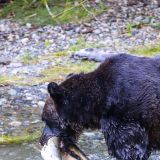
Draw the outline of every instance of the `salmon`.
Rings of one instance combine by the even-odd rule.
[[[60,150],[60,138],[58,137],[53,137],[48,140],[47,144],[44,145],[41,151],[41,155],[44,160],[89,160],[81,150],[75,145],[71,145],[69,148],[70,154],[66,153],[64,153],[61,151]]]

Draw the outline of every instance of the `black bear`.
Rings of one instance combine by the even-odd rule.
[[[48,85],[48,91],[52,100],[50,107],[44,107],[42,117],[46,124],[41,140],[42,144],[50,137],[57,135],[58,136],[64,137],[64,144],[71,143],[71,142],[75,143],[78,137],[83,131],[85,129],[101,129],[104,134],[109,154],[119,160],[146,160],[150,156],[151,152],[160,149],[160,58],[156,57],[150,58],[146,57],[142,57],[126,54],[120,54],[108,58],[94,71],[86,74],[82,73],[80,74],[72,75],[59,85],[53,82]],[[66,142],[70,140],[70,142]]]

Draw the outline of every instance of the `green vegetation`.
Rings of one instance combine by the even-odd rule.
[[[127,32],[128,36],[131,36],[133,29],[138,27],[138,25],[132,23],[128,23],[126,27],[126,34]]]
[[[9,76],[11,77],[4,76],[0,76],[0,86],[11,84],[15,83],[21,79],[15,76]]]
[[[88,72],[94,70],[98,65],[98,63],[86,61],[79,61],[75,63],[70,62],[66,62],[63,66],[63,64],[59,64],[50,68],[45,70],[41,73],[41,74],[45,77],[41,79],[41,83],[45,81],[50,82],[48,81],[63,80],[65,76],[71,73],[73,73]]]
[[[2,135],[0,137],[0,145],[9,144],[17,144],[28,143],[36,140],[39,139],[39,138],[41,134],[40,132],[35,132],[37,133],[25,134],[27,135],[16,136]]]
[[[49,41],[50,40],[45,40],[45,47],[48,47],[53,43]]]
[[[99,7],[87,7],[86,3],[88,2],[85,0],[77,0],[77,2],[76,2],[72,0],[56,0],[54,1],[50,0],[46,1],[46,0],[37,1],[36,3],[32,0],[24,0],[20,1],[18,0],[14,0],[13,2],[5,6],[1,12],[0,13],[0,17],[12,17],[24,24],[29,22],[30,23],[38,25],[55,24],[64,23],[68,23],[72,22],[77,23],[88,20],[88,19],[93,18],[107,9],[105,5],[102,3],[99,4]]]
[[[153,56],[158,54],[159,52],[160,54],[160,44],[158,43],[156,44],[152,44],[145,46],[140,46],[136,48],[132,49],[131,50],[130,52],[135,54],[147,56]]]
[[[29,64],[30,62],[33,58],[32,58],[30,53],[26,53],[26,54],[20,57],[20,61],[24,64]]]

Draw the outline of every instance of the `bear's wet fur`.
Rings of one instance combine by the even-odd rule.
[[[142,57],[126,54],[120,54],[106,59],[95,71],[85,74],[84,73],[73,75],[60,84],[59,85],[53,82],[48,85],[48,92],[53,100],[60,124],[64,130],[68,128],[75,131],[75,135],[82,132],[85,129],[101,129],[104,134],[109,154],[115,157],[119,160],[147,160],[151,152],[160,149],[160,58],[156,57],[150,58],[146,57]],[[43,113],[43,120],[50,124],[54,121],[48,119]]]

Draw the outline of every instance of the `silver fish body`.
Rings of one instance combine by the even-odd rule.
[[[59,137],[53,137],[49,139],[47,143],[47,144],[44,145],[41,151],[41,155],[44,160],[62,160],[62,159],[59,147],[60,141],[59,142]]]
[[[44,160],[76,160],[76,159],[68,154],[64,153],[60,151],[60,138],[58,137],[53,137],[48,140],[47,144],[44,145],[41,151],[41,155]],[[81,160],[88,160],[88,159],[82,151],[75,145],[69,147],[69,150],[73,152],[77,155],[78,155]]]

